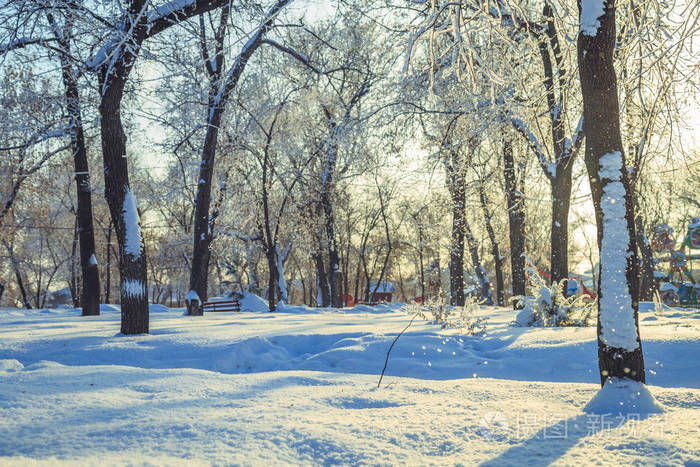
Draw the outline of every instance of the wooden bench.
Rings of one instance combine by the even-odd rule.
[[[202,305],[203,312],[240,312],[240,300],[236,299],[231,300],[207,302]]]

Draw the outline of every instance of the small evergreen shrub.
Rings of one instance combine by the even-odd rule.
[[[530,280],[527,288],[529,296],[517,296],[512,298],[522,310],[517,314],[515,325],[526,327],[552,327],[575,326],[588,326],[594,323],[596,307],[595,302],[586,302],[583,296],[576,296],[566,297],[562,291],[566,289],[567,278],[558,283],[548,285],[529,257],[525,256],[525,268]]]

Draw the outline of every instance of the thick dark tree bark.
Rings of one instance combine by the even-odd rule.
[[[279,299],[279,274],[277,266],[277,255],[275,250],[270,251],[265,251],[266,257],[268,264],[269,275],[268,278],[268,296],[269,310],[270,312],[274,311]]]
[[[113,61],[106,61],[100,68],[98,89],[101,93],[101,101],[99,106],[105,181],[105,195],[113,222],[119,246],[119,267],[121,279],[121,333],[126,334],[149,333],[149,318],[147,288],[146,260],[143,240],[140,234],[140,214],[134,213],[133,203],[125,202],[127,196],[134,197],[130,190],[126,151],[126,140],[121,119],[121,103],[127,79],[136,59],[140,46],[146,35],[145,15],[139,14],[143,7],[145,0],[131,2],[128,17],[134,23],[133,32],[124,45],[115,51],[116,56]],[[127,239],[127,227],[132,237]]]
[[[617,173],[612,179],[609,172],[602,174],[600,158],[618,151],[623,162],[618,181],[624,186],[625,220],[627,224],[627,251],[619,251],[619,255],[626,255],[626,284],[630,294],[637,346],[633,349],[609,346],[603,341],[601,315],[615,310],[602,310],[601,305],[602,297],[622,284],[602,284],[601,279],[605,263],[601,264],[598,282],[598,353],[601,385],[610,377],[625,378],[645,382],[644,363],[638,323],[638,268],[637,251],[634,230],[635,223],[633,195],[624,163],[620,126],[616,75],[613,61],[616,33],[614,0],[605,0],[604,5],[604,14],[598,18],[599,24],[594,36],[579,31],[577,44],[579,71],[584,107],[584,131],[586,135],[586,145],[585,160],[592,192],[598,230],[598,243],[603,263],[606,259],[602,252],[603,240],[606,236],[602,203],[604,189],[616,181]],[[581,0],[577,3],[581,13]],[[614,329],[605,330],[614,333]]]
[[[131,231],[140,230],[140,225],[128,225],[125,216],[125,198],[134,195],[130,193],[126,153],[126,137],[123,131],[120,114],[120,106],[124,83],[126,78],[121,70],[123,80],[111,86],[106,86],[99,108],[101,116],[101,127],[105,182],[105,194],[117,236],[119,248],[119,267],[121,279],[121,333],[126,334],[149,333],[149,320],[145,250],[141,236],[138,236],[139,247],[138,252],[132,248],[127,248],[127,228]],[[102,74],[101,87],[108,77]],[[121,67],[112,72],[119,75]]]
[[[53,20],[52,15],[48,14],[48,20],[54,27],[54,31],[61,50],[59,54],[65,95],[67,112],[70,118],[70,131],[71,147],[74,158],[74,165],[77,196],[77,209],[76,216],[78,225],[81,273],[82,277],[81,302],[83,316],[99,315],[100,290],[99,275],[95,252],[95,246],[91,194],[92,193],[82,119],[82,113],[77,78],[72,68],[70,60],[70,45],[69,38],[65,36],[71,30],[67,27],[60,31]]]
[[[491,245],[491,252],[494,260],[494,264],[496,279],[496,297],[498,306],[505,306],[505,295],[503,279],[503,258],[500,253],[498,242],[491,222],[491,213],[488,208],[488,198],[483,183],[480,183],[479,192],[480,202],[484,217],[485,225]]]
[[[518,188],[512,145],[508,139],[504,139],[503,146],[504,174],[506,197],[509,220],[509,231],[511,264],[512,296],[521,296],[525,295],[525,276],[524,241],[525,237],[524,226],[525,221],[524,200],[524,194]]]
[[[325,155],[325,163],[321,178],[319,200],[323,217],[323,221],[328,254],[328,263],[327,278],[330,291],[330,306],[341,308],[342,304],[339,300],[341,295],[338,289],[339,284],[336,276],[340,270],[340,260],[335,229],[335,221],[334,208],[332,200],[335,172],[338,154],[338,144],[337,139],[340,128],[327,108],[323,107],[324,112],[328,126],[329,133],[322,149]]]

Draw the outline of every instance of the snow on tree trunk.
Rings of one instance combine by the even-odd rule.
[[[604,184],[601,205],[603,216],[603,230],[601,250],[600,294],[600,338],[607,345],[611,347],[623,348],[631,352],[638,348],[639,340],[630,290],[627,283],[626,271],[627,267],[627,256],[630,241],[627,222],[625,218],[625,188],[621,180],[623,166],[621,152],[613,151],[600,158],[600,167],[599,176],[601,180],[608,179]]]
[[[601,385],[612,378],[645,382],[644,362],[638,324],[638,295],[637,256],[633,196],[624,162],[619,116],[619,106],[613,56],[616,38],[614,2],[601,0],[579,0],[580,28],[577,44],[579,71],[584,111],[583,129],[586,136],[585,160],[595,209],[601,264],[599,275],[598,324],[598,356]]]
[[[135,198],[130,191],[126,156],[126,138],[124,134],[119,111],[121,100],[121,88],[124,83],[107,87],[100,106],[102,143],[105,179],[105,195],[116,231],[119,247],[119,267],[121,279],[121,333],[126,334],[148,333],[149,329],[146,265],[146,261],[140,231],[140,224]]]

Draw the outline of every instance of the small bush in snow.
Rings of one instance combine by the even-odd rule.
[[[592,324],[595,316],[595,302],[587,303],[582,296],[566,297],[562,291],[566,289],[566,279],[548,286],[546,282],[540,275],[537,269],[529,258],[525,255],[526,271],[530,276],[531,285],[528,285],[529,296],[517,296],[512,298],[522,309],[517,315],[515,325],[530,327],[587,326]]]
[[[487,324],[487,319],[482,317],[478,317],[476,313],[479,309],[482,302],[471,296],[465,297],[465,305],[462,307],[453,306],[448,303],[445,296],[442,294],[435,299],[428,300],[425,304],[413,303],[408,304],[403,308],[411,315],[420,317],[432,324],[440,325],[444,329],[455,329],[461,334],[469,336],[482,336],[486,334]]]

